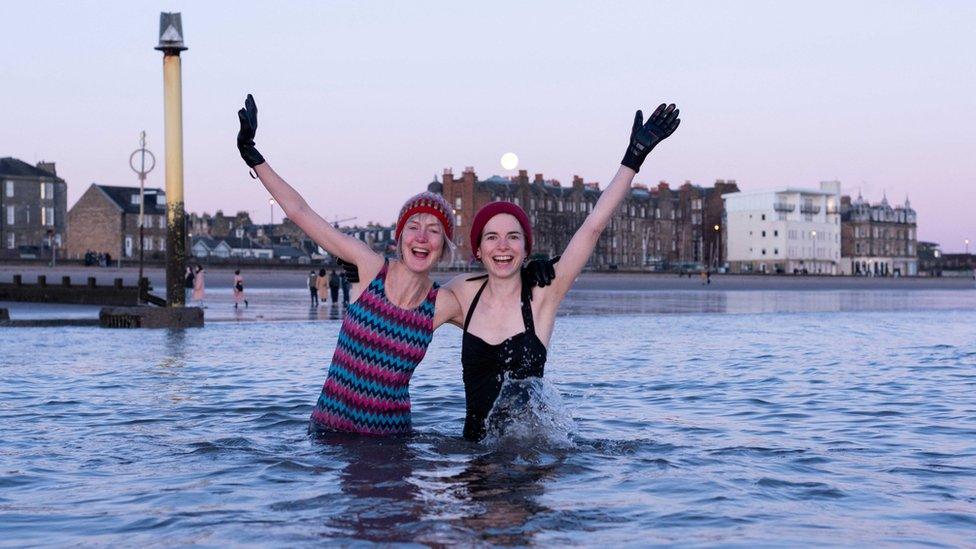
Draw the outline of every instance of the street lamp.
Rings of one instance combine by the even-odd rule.
[[[969,252],[969,247],[970,241],[968,238],[964,240],[965,246],[965,252],[968,256]]]
[[[721,240],[720,225],[716,224],[712,227],[716,233],[717,239],[717,251],[716,266],[715,264],[716,270],[721,266]]]
[[[271,215],[271,225],[275,224],[274,223],[274,207],[276,203],[275,199],[273,198],[269,198],[270,211]]]

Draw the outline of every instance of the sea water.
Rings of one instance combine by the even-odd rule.
[[[391,438],[341,436],[311,439],[305,434],[309,413],[322,385],[340,321],[212,322],[202,329],[178,331],[28,328],[0,330],[0,545],[300,545],[376,543],[543,545],[908,545],[967,546],[976,538],[976,314],[970,293],[928,295],[923,291],[897,306],[875,295],[821,295],[828,303],[800,294],[709,297],[706,304],[679,292],[660,297],[675,305],[667,308],[652,298],[594,293],[578,296],[557,321],[544,381],[529,380],[526,387],[506,386],[488,440],[480,445],[461,440],[464,411],[459,330],[448,326],[437,333],[411,384],[415,435]]]

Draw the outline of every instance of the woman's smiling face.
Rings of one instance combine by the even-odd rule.
[[[525,234],[520,224],[515,216],[505,213],[501,213],[491,218],[484,226],[478,250],[478,256],[490,275],[505,278],[519,273],[522,263],[526,256],[525,245]]]
[[[400,238],[399,249],[404,265],[413,272],[427,272],[441,259],[446,244],[443,227],[441,223],[434,215],[422,213],[410,217],[404,226]]]

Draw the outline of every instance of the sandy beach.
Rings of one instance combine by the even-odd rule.
[[[703,285],[699,276],[686,277],[668,273],[600,273],[582,273],[574,288],[580,290],[638,291],[675,290],[712,290],[716,291],[745,290],[809,291],[822,290],[952,290],[976,288],[973,278],[884,278],[828,276],[760,275],[712,275],[711,284]],[[73,284],[84,284],[88,277],[96,277],[99,285],[111,284],[114,278],[123,278],[126,285],[135,285],[138,274],[138,267],[109,268],[70,266],[52,268],[32,265],[0,265],[0,283],[10,283],[15,274],[21,274],[25,283],[35,283],[38,275],[46,275],[49,284],[60,284],[62,276],[70,276]],[[273,269],[263,268],[241,269],[247,288],[264,289],[304,288],[310,267],[298,269],[287,268]],[[234,275],[234,268],[220,267],[206,270],[207,288],[231,287]],[[165,272],[160,268],[152,268],[145,271],[157,293],[165,287]],[[442,283],[457,275],[457,272],[436,272],[433,278]]]

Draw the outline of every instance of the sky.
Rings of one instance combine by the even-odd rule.
[[[69,208],[91,184],[138,185],[127,160],[145,129],[150,149],[163,160],[162,55],[156,50],[160,11],[181,12],[187,50],[182,57],[186,210],[191,212],[248,210],[256,222],[267,222],[272,212],[264,188],[251,178],[236,149],[237,111],[250,91],[260,108],[256,145],[273,167],[324,217],[392,223],[403,201],[450,167],[457,174],[470,165],[481,178],[517,173],[500,166],[501,155],[512,151],[521,159],[518,168],[570,183],[574,174],[605,185],[612,177],[626,148],[634,111],[673,101],[681,108],[682,127],[652,153],[636,181],[711,186],[716,179],[735,179],[742,191],[815,186],[822,180],[841,180],[844,193],[901,204],[908,197],[918,213],[918,239],[939,242],[945,252],[963,251],[964,239],[976,240],[976,1],[720,2],[332,2],[20,1],[3,3],[4,36],[0,43],[0,156],[57,162],[58,174],[68,182]],[[164,187],[162,161],[146,180],[149,187]]]

